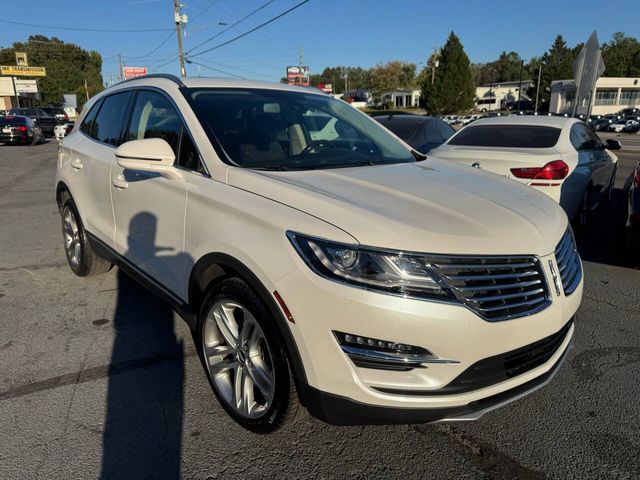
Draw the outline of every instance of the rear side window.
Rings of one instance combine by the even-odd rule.
[[[103,101],[100,109],[94,121],[91,137],[103,143],[116,146],[120,144],[125,116],[129,102],[130,92],[123,92],[106,97]]]
[[[598,136],[594,133],[592,129],[581,123],[577,123],[572,126],[570,133],[570,141],[576,150],[581,151],[599,149],[603,149],[604,147]]]
[[[526,125],[476,125],[467,127],[462,130],[448,142],[449,145],[508,148],[549,148],[557,145],[561,130],[553,127]]]
[[[97,101],[92,107],[85,117],[80,125],[79,129],[88,136],[92,137],[92,127],[101,102]]]
[[[418,120],[403,118],[393,120],[393,116],[386,119],[377,119],[381,124],[393,132],[393,133],[406,142],[409,142],[423,125],[422,121]]]

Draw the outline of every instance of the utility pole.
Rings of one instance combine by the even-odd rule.
[[[433,61],[432,66],[431,83],[432,87],[434,85],[435,77],[435,69],[439,67],[439,56],[440,52],[438,48],[434,48]]]
[[[123,63],[122,56],[119,52],[118,56],[119,62],[119,76],[118,74],[119,81],[122,81],[123,79]]]
[[[84,85],[86,97],[86,101],[89,101],[89,94],[87,80],[85,77],[84,81]]]
[[[524,64],[524,60],[521,60],[521,65],[519,79],[518,99],[517,102],[518,108],[518,112],[520,112],[521,99],[522,83],[523,72]]]
[[[179,0],[174,0],[174,17],[176,25],[176,30],[178,42],[178,49],[180,66],[181,76],[184,77],[186,76],[186,72],[185,59],[183,50],[182,39],[182,24],[187,22],[187,15],[181,15],[179,10],[180,8]]]
[[[17,108],[21,108],[20,104],[19,95],[17,91],[15,80],[15,77],[11,76],[12,83],[16,100]]]
[[[539,94],[541,78],[541,74],[543,62],[541,61],[540,60],[539,67],[536,92],[535,111],[536,114],[538,111],[538,106]]]
[[[303,62],[303,51],[302,47],[299,47],[299,66],[302,66]]]

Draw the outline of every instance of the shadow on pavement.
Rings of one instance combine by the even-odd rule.
[[[115,335],[111,357],[107,398],[107,409],[103,441],[103,458],[101,479],[123,479],[180,478],[183,409],[184,355],[182,341],[177,339],[175,334],[172,309],[134,281],[122,271],[118,271],[118,294],[114,320]],[[144,213],[135,216],[130,223],[130,232],[145,230],[151,243],[155,241],[156,218],[152,215]],[[139,366],[123,370],[119,366],[133,363]],[[153,251],[160,251],[153,245],[145,245]]]
[[[625,188],[616,188],[610,201],[599,206],[591,215],[586,229],[577,235],[578,249],[583,260],[591,262],[629,268],[640,268],[637,256],[633,254],[632,250],[627,244],[627,233],[625,228],[627,193]]]

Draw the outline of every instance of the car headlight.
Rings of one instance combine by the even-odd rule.
[[[319,275],[338,282],[378,291],[405,296],[446,300],[454,300],[454,297],[438,275],[429,265],[427,258],[416,254],[408,254],[400,251],[380,250],[362,247],[356,245],[344,244],[306,236],[292,232],[287,232],[288,237],[297,251],[309,267]]]

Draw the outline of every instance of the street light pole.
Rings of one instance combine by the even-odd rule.
[[[541,74],[543,62],[541,61],[540,61],[538,70],[538,75],[536,93],[535,109],[535,113],[539,112],[538,111],[538,108],[539,94],[541,78]]]
[[[179,0],[174,0],[174,17],[176,25],[176,30],[178,42],[178,48],[181,76],[184,77],[186,76],[186,72],[185,59],[183,50],[182,39],[182,24],[186,22],[186,16],[181,15],[179,9],[180,7]]]
[[[519,79],[518,99],[517,101],[518,109],[518,113],[520,112],[521,100],[522,80],[524,64],[524,60],[521,60],[521,65]]]

